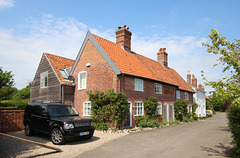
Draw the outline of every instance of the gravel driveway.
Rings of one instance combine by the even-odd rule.
[[[87,140],[80,140],[82,139],[67,142],[63,145],[54,145],[50,140],[49,136],[44,135],[40,134],[35,134],[34,136],[30,137],[25,136],[24,131],[19,131],[17,132],[10,132],[6,134],[8,134],[19,137],[38,142],[61,149],[64,152],[56,152],[53,150],[33,145],[21,142],[8,138],[0,137],[0,157],[4,158],[13,157],[20,157],[18,158],[25,157],[59,157],[57,158],[65,157],[63,158],[70,157],[68,158],[73,157],[80,154],[84,152],[95,148],[107,142],[128,134],[126,133],[108,133],[100,131],[95,131],[94,135],[91,139]]]

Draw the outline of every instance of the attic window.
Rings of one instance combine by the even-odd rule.
[[[64,70],[59,69],[59,70],[61,74],[64,79],[68,79],[68,76]]]

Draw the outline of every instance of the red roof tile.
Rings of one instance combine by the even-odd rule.
[[[129,53],[123,50],[121,46],[117,44],[104,39],[95,35],[93,35],[93,36],[107,54],[112,60],[119,69],[120,69],[121,73],[127,74],[150,79],[170,84],[174,85],[179,86],[179,89],[191,92],[195,92],[179,74],[174,70],[170,68],[167,69],[164,67],[158,62],[133,52]]]
[[[45,54],[50,62],[54,70],[57,75],[57,76],[62,84],[70,84],[71,86],[72,82],[69,81],[64,79],[59,70],[59,69],[64,70],[66,68],[72,67],[74,63],[74,60],[73,60],[66,58],[50,54],[46,53]]]

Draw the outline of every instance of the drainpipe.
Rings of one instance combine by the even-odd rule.
[[[61,85],[62,91],[62,104],[64,104],[64,85]]]
[[[121,84],[120,80],[124,75],[123,73],[119,78],[118,76],[119,82],[119,87],[118,91],[120,92],[121,90],[120,86],[121,88]]]

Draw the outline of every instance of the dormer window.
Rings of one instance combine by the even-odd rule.
[[[61,74],[64,79],[68,79],[68,75],[67,74],[65,71],[66,70],[63,70],[59,69],[59,70]]]

